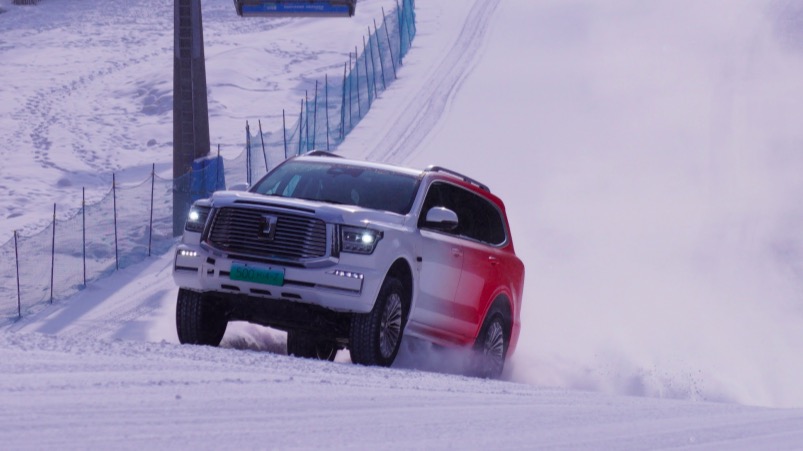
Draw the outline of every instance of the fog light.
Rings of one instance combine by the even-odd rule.
[[[360,273],[340,270],[336,270],[331,272],[330,273],[337,276],[355,279],[362,280],[364,279],[364,275]]]

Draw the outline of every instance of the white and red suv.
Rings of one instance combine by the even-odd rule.
[[[180,343],[219,345],[229,321],[247,321],[287,331],[288,354],[332,360],[338,349],[348,348],[354,363],[388,366],[394,363],[403,335],[414,336],[444,346],[473,346],[477,351],[472,371],[484,377],[498,377],[519,336],[524,268],[514,249],[503,203],[481,183],[438,166],[418,170],[346,159],[319,151],[285,161],[246,191],[222,191],[193,204],[174,261],[174,279],[180,288],[177,303],[177,330]]]

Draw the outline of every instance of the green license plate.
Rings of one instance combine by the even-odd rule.
[[[243,281],[278,286],[282,286],[284,282],[284,269],[260,268],[248,266],[240,264],[234,263],[231,268],[230,275],[230,280]]]

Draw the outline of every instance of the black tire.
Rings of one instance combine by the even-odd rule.
[[[372,311],[366,314],[354,314],[351,322],[350,343],[349,348],[352,362],[357,364],[377,366],[390,366],[394,361],[399,350],[407,317],[407,311],[406,292],[403,285],[399,279],[389,276],[383,283]]]
[[[287,332],[287,354],[293,356],[304,358],[310,358],[322,360],[334,361],[336,355],[338,350],[336,343],[334,341],[319,337],[303,332],[291,330]]]
[[[505,322],[503,315],[497,311],[492,311],[486,318],[481,329],[474,346],[474,356],[471,373],[475,376],[485,378],[496,379],[500,377],[504,369],[505,359],[509,341],[509,337],[508,328]]]
[[[223,338],[228,322],[225,312],[214,299],[191,290],[179,289],[176,311],[176,324],[179,342],[183,344],[190,344],[218,346]]]

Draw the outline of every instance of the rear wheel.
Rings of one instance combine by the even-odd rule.
[[[389,276],[383,283],[372,311],[366,314],[354,314],[351,321],[350,350],[351,358],[354,363],[366,365],[390,366],[396,358],[400,345],[407,315],[405,301],[405,291],[403,285],[399,279]]]
[[[187,289],[179,289],[176,311],[176,324],[179,342],[183,344],[192,344],[218,346],[223,338],[228,322],[225,312],[214,298]]]
[[[492,312],[486,319],[482,327],[474,347],[475,352],[473,370],[474,375],[485,378],[499,378],[504,368],[506,352],[508,347],[508,339],[505,322],[502,315],[497,312]]]
[[[290,330],[287,334],[287,351],[288,355],[305,358],[311,358],[332,361],[334,360],[338,350],[336,344],[332,341],[303,332]]]

